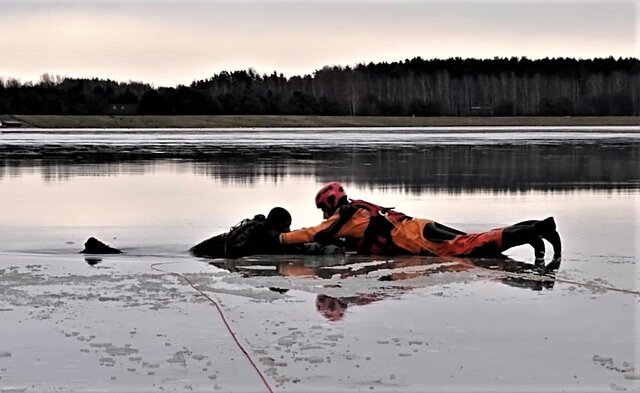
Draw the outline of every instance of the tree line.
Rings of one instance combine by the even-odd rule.
[[[10,78],[0,79],[0,113],[15,114],[93,115],[116,114],[165,115],[230,115],[253,114],[276,115],[427,116],[467,116],[471,115],[522,116],[578,116],[640,115],[640,61],[635,58],[598,58],[594,59],[550,58],[533,60],[526,58],[465,59],[457,58],[428,60],[418,57],[397,62],[359,64],[354,67],[328,66],[308,75],[287,77],[279,73],[260,74],[251,69],[218,73],[207,79],[197,80],[187,86],[157,88],[141,82],[119,82],[95,78],[87,79],[55,77],[44,73],[37,83],[24,83]]]

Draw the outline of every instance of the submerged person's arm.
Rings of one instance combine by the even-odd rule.
[[[319,256],[328,255],[341,255],[345,253],[344,247],[339,246],[334,244],[324,244],[317,242],[309,242],[311,243],[296,244],[280,245],[288,251],[285,253],[293,254],[293,253],[309,255],[315,255]]]
[[[362,238],[369,223],[370,217],[369,213],[363,209],[358,209],[352,216],[343,223],[340,222],[341,216],[339,212],[335,214],[315,227],[305,228],[280,234],[280,242],[283,244],[297,244],[317,241],[324,235],[329,234],[329,239],[336,239],[345,237],[356,238]],[[334,227],[340,224],[339,228]]]

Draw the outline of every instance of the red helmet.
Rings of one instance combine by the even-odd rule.
[[[333,214],[339,206],[347,202],[347,195],[340,183],[336,182],[331,182],[322,187],[317,194],[315,200],[316,206],[323,211],[326,218]]]

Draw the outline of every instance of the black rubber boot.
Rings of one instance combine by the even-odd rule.
[[[549,217],[545,219],[534,224],[535,232],[544,239],[546,240],[553,246],[554,252],[553,258],[556,259],[560,258],[562,253],[562,249],[561,240],[559,234],[556,229],[556,225],[555,221],[553,217]]]
[[[544,258],[545,252],[545,248],[544,243],[540,235],[536,231],[535,226],[539,222],[530,221],[525,223],[521,223],[504,228],[502,236],[502,252],[513,247],[526,244],[530,244],[534,248],[535,258],[538,259]]]

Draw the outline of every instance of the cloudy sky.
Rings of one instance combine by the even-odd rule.
[[[120,1],[108,0],[58,1],[0,0],[0,77],[14,77],[23,81],[36,80],[44,73],[81,77],[101,77],[124,81],[139,80],[159,86],[168,86],[208,77],[222,70],[253,68],[262,73],[281,72],[287,75],[311,73],[325,65],[351,65],[363,62],[393,61],[420,56],[424,58],[518,56],[534,58],[563,56],[586,58],[613,56],[639,57],[637,22],[640,8],[637,1],[567,1],[500,1],[355,0],[337,1],[328,0],[154,1]]]

